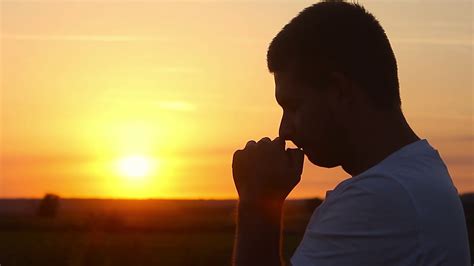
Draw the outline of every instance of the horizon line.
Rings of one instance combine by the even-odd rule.
[[[110,198],[104,197],[59,197],[60,200],[120,200],[143,201],[150,201],[154,200],[165,201],[238,201],[238,198],[130,198],[108,197]],[[43,199],[43,197],[0,197],[0,200],[39,200]],[[284,201],[290,201],[307,200],[318,199],[323,200],[326,198],[322,197],[315,196],[313,197],[303,197],[289,198]],[[469,192],[458,193],[458,196],[470,195],[470,194],[474,195],[474,191],[467,191]]]

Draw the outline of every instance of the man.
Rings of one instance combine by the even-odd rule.
[[[461,203],[448,171],[439,154],[425,139],[420,139],[407,123],[401,109],[396,61],[386,34],[376,19],[360,5],[338,1],[323,1],[305,9],[279,32],[270,44],[267,56],[269,70],[274,74],[276,99],[283,109],[279,137],[275,139],[263,138],[257,142],[249,141],[243,150],[236,151],[233,160],[233,177],[239,196],[237,227],[234,254],[234,265],[282,265],[280,245],[282,206],[286,197],[298,183],[302,172],[304,155],[315,165],[328,168],[340,166],[352,176],[327,193],[325,200],[313,213],[302,241],[291,259],[292,265],[469,265],[467,230]],[[285,149],[286,140],[293,142],[299,149]]]

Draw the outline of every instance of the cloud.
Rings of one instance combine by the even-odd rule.
[[[114,42],[123,42],[146,41],[157,41],[164,42],[169,41],[169,39],[150,35],[151,36],[143,35],[139,36],[131,35],[46,35],[24,34],[3,34],[0,39],[21,40],[48,41],[85,41]]]
[[[448,156],[443,156],[443,158],[449,166],[450,165],[460,165],[471,166],[471,168],[474,164],[474,156],[468,155],[446,155]]]
[[[96,2],[103,3],[135,3],[137,0],[1,0],[0,2],[5,3],[56,3],[54,4],[61,3],[98,3]],[[145,3],[166,3],[173,2],[194,3],[192,2],[199,3],[217,3],[222,0],[140,0],[140,2]],[[239,2],[245,2],[249,0],[233,0]],[[271,2],[276,0],[266,0],[264,1]],[[279,0],[284,2],[286,0]]]
[[[20,167],[27,168],[33,166],[54,165],[58,165],[78,163],[84,163],[89,162],[95,158],[89,156],[76,154],[9,154],[5,154],[0,157],[0,162],[1,166],[6,167]]]
[[[474,142],[474,135],[458,135],[460,136],[455,136],[451,137],[452,142],[453,141],[470,142]]]
[[[448,142],[468,142],[466,145],[470,144],[469,143],[469,141],[472,145],[474,142],[474,135],[470,134],[461,134],[457,135],[434,135],[431,137],[429,138],[437,141]]]
[[[164,73],[196,73],[203,72],[202,69],[193,67],[174,66],[169,66],[165,67],[161,67],[152,69],[153,72]]]
[[[188,102],[180,101],[163,101],[158,103],[159,108],[165,110],[176,111],[189,112],[194,111],[196,110],[196,106]]]
[[[473,46],[474,44],[474,40],[472,39],[443,39],[421,38],[395,38],[391,41],[394,43],[401,44],[416,44],[437,45],[446,45],[465,46]]]

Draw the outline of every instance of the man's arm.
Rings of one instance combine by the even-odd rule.
[[[265,204],[256,204],[249,202],[244,202],[240,201],[238,205],[238,210],[236,236],[234,247],[234,261],[235,265],[282,265],[281,250],[281,219],[283,202],[269,202]]]
[[[273,142],[268,138],[264,138],[258,142],[249,141],[244,150],[238,150],[234,155],[232,168],[234,180],[239,196],[236,237],[234,245],[234,265],[239,266],[243,265],[247,266],[256,265],[263,266],[267,265],[278,266],[282,264],[281,254],[280,250],[282,209],[284,201],[287,196],[299,181],[302,171],[304,155],[301,150],[293,149],[285,150],[285,142],[277,137]]]

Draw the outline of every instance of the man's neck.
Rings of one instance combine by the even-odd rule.
[[[390,155],[403,147],[420,139],[409,126],[404,116],[400,113],[389,118],[385,116],[376,118],[370,122],[361,127],[357,139],[351,141],[350,150],[345,161],[341,166],[349,175],[355,176],[367,170],[377,164]]]

